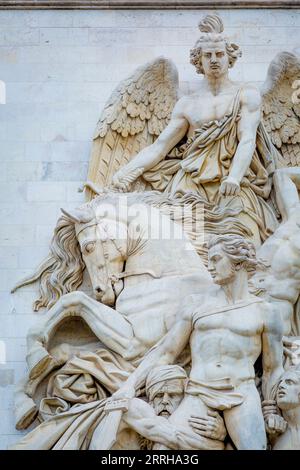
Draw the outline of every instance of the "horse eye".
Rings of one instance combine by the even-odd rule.
[[[85,251],[88,253],[90,253],[94,251],[95,247],[95,242],[90,242],[86,244],[85,247]]]

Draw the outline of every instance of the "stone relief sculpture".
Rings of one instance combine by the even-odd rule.
[[[212,239],[209,249],[209,268],[215,283],[221,285],[213,297],[204,301],[195,294],[192,299],[187,299],[188,304],[173,327],[157,347],[152,350],[130,376],[125,385],[114,396],[130,398],[135,395],[135,386],[144,380],[144,376],[155,364],[172,363],[189,341],[191,350],[191,369],[185,392],[184,400],[170,418],[172,423],[189,426],[188,421],[195,409],[205,417],[210,409],[222,411],[228,433],[237,449],[266,449],[265,426],[261,409],[261,401],[254,380],[254,365],[259,356],[262,355],[263,373],[263,397],[268,399],[282,372],[282,341],[283,325],[279,312],[270,304],[248,293],[248,272],[256,268],[255,248],[251,242],[236,236],[225,235]],[[205,443],[202,449],[209,448]],[[270,413],[266,419],[272,419]]]
[[[281,378],[277,388],[276,401],[277,406],[281,412],[285,421],[285,425],[280,433],[272,433],[271,438],[274,450],[300,450],[299,422],[300,398],[300,384],[299,367],[292,367],[287,369]]]
[[[271,63],[261,90],[250,84],[233,82],[228,74],[241,54],[240,48],[224,36],[222,20],[216,15],[207,15],[199,24],[201,35],[191,52],[191,62],[203,78],[196,93],[179,98],[177,68],[167,59],[159,58],[139,68],[113,92],[98,123],[94,138],[89,173],[85,186],[88,202],[73,210],[64,210],[56,225],[48,257],[32,276],[20,282],[15,289],[38,280],[40,293],[33,309],[47,309],[27,335],[28,375],[16,389],[16,427],[22,429],[37,425],[12,448],[19,449],[268,449],[299,448],[299,385],[300,329],[299,311],[300,271],[299,197],[300,181],[300,105],[292,99],[294,81],[300,76],[300,60],[293,53],[281,52]],[[83,283],[85,268],[92,288]]]

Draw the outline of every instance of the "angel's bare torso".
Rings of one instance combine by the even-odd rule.
[[[176,106],[179,113],[181,112],[184,117],[188,121],[189,127],[187,135],[190,136],[205,123],[215,120],[220,120],[231,111],[231,107],[234,99],[239,89],[247,88],[246,84],[243,86],[239,83],[233,82],[229,82],[226,87],[216,94],[209,90],[205,86],[201,86],[197,92],[190,95],[185,96],[179,100]],[[241,105],[243,105],[243,101],[241,99]]]
[[[231,112],[235,98],[240,89],[239,102],[238,145],[227,179],[223,181],[220,190],[223,195],[236,195],[239,191],[240,183],[250,164],[255,146],[257,127],[260,121],[260,111],[261,99],[259,91],[251,85],[231,81],[226,74],[217,80],[205,77],[200,83],[196,93],[180,98],[173,110],[170,122],[152,145],[146,147],[119,171],[115,175],[113,179],[113,186],[123,190],[128,190],[128,184],[135,179],[137,175],[149,170],[165,158],[170,151],[186,136],[191,137],[196,129],[211,121],[220,120]]]

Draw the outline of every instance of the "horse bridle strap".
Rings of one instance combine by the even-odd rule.
[[[102,222],[98,220],[95,220],[97,221],[86,223],[84,224],[80,223],[80,227],[78,228],[76,228],[77,223],[76,225],[75,223],[75,228],[76,236],[84,230],[89,227],[95,226],[100,224]]]
[[[163,273],[162,272],[162,271],[158,273],[152,270],[147,270],[143,268],[139,269],[130,271],[125,271],[115,276],[119,279],[137,275],[142,275],[147,274],[154,278],[160,279],[163,275],[166,276],[178,275],[181,274],[176,271],[171,271]],[[189,273],[193,272],[197,272],[200,270],[197,269],[189,271]]]
[[[140,270],[136,269],[138,270],[126,271],[126,270],[122,272],[117,275],[118,279],[120,279],[132,276],[139,275],[147,274],[154,278],[160,278],[162,274],[161,272],[159,273],[157,273],[152,270],[146,270],[142,268]]]

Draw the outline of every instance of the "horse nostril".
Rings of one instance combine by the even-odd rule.
[[[97,287],[96,286],[95,291],[100,294],[101,292],[102,294],[102,289],[99,287]]]

